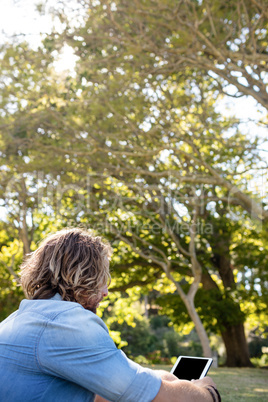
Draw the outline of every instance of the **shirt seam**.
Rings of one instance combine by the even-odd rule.
[[[83,307],[77,303],[76,304],[75,306],[70,306],[69,308],[65,308],[64,311],[61,311],[55,314],[56,313],[50,314],[46,314],[38,311],[32,310],[31,311],[31,312],[44,317],[52,321],[60,314],[73,309],[76,308],[82,308],[83,310]],[[20,315],[21,315],[29,313],[29,310],[23,311],[17,310],[19,316]]]

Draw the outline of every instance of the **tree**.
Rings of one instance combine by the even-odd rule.
[[[121,188],[121,196],[119,200],[117,186],[108,179],[106,185],[98,194],[99,206],[92,216],[85,215],[84,219],[93,223],[93,227],[99,228],[100,233],[106,231],[115,245],[123,255],[123,260],[117,261],[113,269],[118,278],[116,290],[124,290],[132,286],[145,286],[149,283],[155,283],[158,277],[161,281],[161,270],[163,270],[169,279],[173,282],[189,313],[196,326],[198,333],[199,327],[189,305],[195,295],[192,291],[193,284],[202,284],[206,295],[201,298],[197,295],[198,312],[204,320],[203,304],[208,312],[206,319],[208,329],[221,332],[226,347],[227,355],[227,365],[232,366],[245,366],[250,364],[243,324],[245,320],[245,314],[241,310],[239,299],[241,294],[245,297],[237,288],[232,261],[231,250],[237,224],[221,214],[216,220],[212,207],[216,199],[218,206],[218,212],[223,201],[214,197],[210,201],[208,197],[192,197],[191,190],[182,217],[178,213],[178,205],[181,201],[183,190],[187,194],[185,189],[180,190],[180,198],[173,192],[172,197],[168,194],[163,195],[163,182],[161,183],[162,195],[159,191],[159,184],[144,186],[140,192],[131,190],[124,184]],[[192,255],[193,251],[200,270],[199,273],[190,268],[193,263]],[[191,220],[191,209],[196,212],[197,208],[204,211]],[[166,209],[161,214],[161,196]],[[126,245],[130,247],[127,254],[121,250]],[[194,236],[194,250],[191,250],[191,242]],[[169,195],[168,206],[164,201]],[[197,285],[196,291],[202,291]],[[196,194],[201,190],[196,189]],[[144,265],[143,260],[148,261]]]
[[[115,115],[117,122],[114,127],[129,125],[129,130],[137,130],[137,126],[131,128],[131,119],[137,119],[137,107],[128,112],[124,109],[128,91],[132,91],[132,98],[138,101],[142,92],[155,99],[157,105],[158,93],[172,99],[174,107],[180,108],[176,103],[178,95],[184,99],[196,90],[196,102],[209,94],[215,99],[224,87],[231,97],[234,86],[237,90],[235,96],[252,95],[262,106],[267,106],[266,79],[265,64],[267,60],[266,37],[267,37],[266,14],[264,3],[252,1],[232,1],[227,3],[222,1],[165,1],[167,2],[137,0],[133,2],[123,1],[117,2],[104,0],[97,3],[88,1],[83,4],[87,11],[82,24],[76,28],[68,24],[68,18],[64,19],[64,14],[61,9],[59,15],[68,26],[60,39],[71,45],[79,58],[77,68],[84,94],[96,92],[102,104],[107,106],[108,115]],[[197,162],[213,179],[233,193],[243,207],[253,215],[266,220],[268,212],[261,205],[235,186],[234,182],[210,166],[200,153]],[[116,86],[121,89],[117,96],[107,99],[99,94],[113,90]],[[144,118],[149,126],[159,111],[155,105],[155,112]],[[184,96],[181,91],[176,91],[176,86],[186,83]],[[205,79],[208,85],[200,94],[200,82]],[[114,119],[110,119],[110,128]],[[187,183],[188,175],[183,179]],[[177,119],[181,118],[178,111]],[[146,124],[141,119],[140,124]]]
[[[55,157],[55,152],[59,150],[57,133],[52,131],[59,121],[60,111],[64,104],[64,91],[63,80],[59,80],[55,74],[52,65],[54,60],[50,53],[43,49],[33,50],[26,42],[1,45],[0,83],[1,87],[0,114],[1,170],[0,191],[0,200],[3,213],[1,217],[1,233],[5,233],[5,241],[1,242],[0,272],[2,289],[1,296],[1,319],[5,318],[17,305],[23,294],[22,290],[17,288],[19,281],[18,269],[23,257],[35,249],[37,243],[49,229],[53,230],[57,225],[53,215],[57,208],[59,201],[54,190],[55,186],[58,192],[65,189],[57,188],[57,175],[65,173],[64,167]],[[40,136],[48,148],[44,149],[40,145]]]
[[[248,95],[253,97],[263,106],[267,109],[266,71],[267,57],[267,9],[265,1],[246,0],[225,2],[221,0],[183,1],[168,0],[164,2],[159,0],[137,0],[130,2],[126,0],[121,1],[102,0],[96,3],[89,0],[82,3],[90,16],[80,28],[74,30],[69,27],[66,31],[67,37],[75,47],[77,54],[85,60],[87,56],[97,69],[107,61],[111,70],[112,66],[119,66],[125,71],[127,67],[135,71],[138,63],[144,77],[150,76],[153,81],[160,73],[165,77],[175,74],[182,73],[189,68],[201,72],[206,79],[212,76],[212,87],[213,91],[237,97]],[[59,13],[64,22],[68,21],[65,17],[61,9]]]
[[[238,90],[236,96],[252,94],[264,107],[266,93],[264,63],[266,57],[265,40],[266,29],[264,17],[251,2],[238,3],[208,2],[160,2],[138,1],[130,3],[103,1],[97,4],[88,3],[90,16],[81,27],[74,29],[67,27],[65,37],[80,58],[77,70],[80,75],[84,97],[94,109],[93,94],[97,94],[101,108],[95,107],[94,111],[100,110],[100,121],[93,122],[99,127],[91,127],[98,135],[96,145],[107,152],[107,158],[110,162],[105,170],[124,183],[133,182],[138,175],[138,181],[151,185],[158,183],[157,178],[168,184],[167,177],[177,178],[180,182],[218,186],[226,190],[223,197],[215,196],[216,201],[220,199],[230,204],[240,204],[253,218],[266,219],[267,215],[260,202],[256,202],[249,194],[240,175],[235,175],[235,166],[239,157],[243,159],[245,170],[252,167],[252,158],[257,150],[256,144],[245,146],[246,140],[240,137],[240,141],[227,141],[229,134],[224,122],[219,130],[217,146],[215,139],[215,131],[191,124],[189,115],[197,115],[202,124],[209,126],[209,119],[215,120],[215,115],[211,110],[205,114],[204,100],[209,98],[209,92],[216,99],[218,93],[228,89],[227,83],[235,84]],[[161,168],[161,152],[168,152],[170,163]],[[239,77],[234,78],[238,71],[247,81],[246,86]],[[105,136],[105,122],[110,129],[109,136]],[[143,95],[147,96],[147,104],[144,108]],[[241,151],[240,155],[233,156],[234,150]],[[264,28],[260,31],[255,29],[258,24]],[[245,359],[249,365],[248,354],[244,352]],[[209,148],[210,141],[214,141],[214,147]],[[207,76],[206,85],[200,84]],[[240,366],[246,364],[238,358]],[[245,157],[250,146],[249,158]],[[187,118],[182,112],[189,111]],[[195,105],[189,106],[190,99]],[[213,34],[208,36],[211,29]]]
[[[163,4],[156,1],[116,2],[102,1],[98,3],[88,2],[90,14],[78,28],[68,24],[62,36],[74,49],[79,58],[75,79],[54,77],[53,69],[48,68],[45,73],[26,81],[26,87],[33,87],[26,106],[16,98],[21,107],[11,113],[8,107],[8,95],[4,98],[6,127],[4,133],[9,129],[16,146],[4,154],[9,163],[16,154],[15,160],[24,161],[20,171],[27,171],[27,182],[37,168],[42,171],[42,185],[53,183],[57,187],[61,181],[64,188],[75,181],[79,183],[77,190],[72,187],[62,198],[61,210],[67,205],[74,222],[109,218],[111,236],[115,235],[133,248],[133,253],[162,269],[174,283],[193,317],[195,313],[193,301],[201,280],[208,269],[200,263],[197,247],[205,233],[199,233],[196,227],[201,220],[204,207],[209,209],[214,201],[232,207],[237,204],[253,218],[266,220],[267,212],[262,206],[261,200],[255,200],[247,189],[247,171],[258,164],[257,140],[251,143],[237,129],[239,121],[225,119],[215,112],[213,105],[218,95],[219,85],[225,85],[220,74],[221,67],[215,65],[220,77],[209,77],[211,71],[189,62],[186,50],[192,30],[193,16],[199,21],[205,3],[168,1]],[[52,49],[59,49],[58,35],[45,38],[41,53],[33,53],[39,67],[43,56],[50,67]],[[87,198],[87,176],[91,187],[92,215],[79,203],[79,192]],[[157,235],[151,237],[143,224],[151,225],[156,222],[164,233],[160,243]],[[188,21],[183,30],[172,22],[176,6],[183,13],[179,17]],[[201,23],[196,23],[194,29],[212,26],[208,8]],[[140,233],[128,231],[124,225],[129,222],[140,225]],[[18,67],[6,55],[7,75]],[[232,39],[236,38],[242,18],[236,13],[238,29]],[[206,57],[202,42],[196,53]],[[181,288],[182,274],[187,278],[188,285]],[[123,203],[115,210],[115,202],[124,196]],[[12,144],[10,139],[5,135],[6,151]],[[19,78],[32,77],[32,70]],[[31,52],[24,55],[27,69],[29,56]],[[219,253],[220,244],[214,246],[215,254]],[[246,54],[251,43],[248,39],[245,46]],[[14,92],[17,80],[13,79],[11,86]],[[222,21],[220,10],[215,19]],[[263,70],[259,67],[259,75],[263,80]],[[185,30],[186,40],[180,45]],[[194,31],[195,35],[203,40],[203,36]],[[214,221],[213,230],[217,233],[217,226]],[[218,2],[224,10],[229,7]],[[232,45],[228,51],[236,53]],[[41,78],[41,96],[38,82]],[[123,220],[123,233],[119,226]],[[225,66],[228,71],[229,56]],[[259,84],[259,93],[264,88]],[[178,211],[184,206],[183,214]],[[264,21],[261,15],[259,25]],[[261,50],[264,43],[260,40]],[[160,269],[154,271],[157,276]]]

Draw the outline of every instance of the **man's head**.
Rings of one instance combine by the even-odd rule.
[[[76,301],[86,308],[95,312],[99,302],[107,293],[107,284],[110,280],[109,265],[109,259],[112,253],[111,247],[99,237],[94,236],[86,230],[78,229],[64,229],[46,238],[40,245],[36,251],[28,255],[21,267],[22,274],[21,281],[23,289],[27,297],[31,299],[45,299],[50,298],[57,293],[61,294],[62,299],[68,301]]]

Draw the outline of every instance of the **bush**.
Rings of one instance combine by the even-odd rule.
[[[146,357],[142,355],[138,355],[140,356],[135,356],[137,357],[133,356],[132,358],[135,362],[141,365],[146,365],[150,363]]]
[[[169,331],[164,334],[164,344],[166,344],[166,348],[168,353],[168,357],[177,356],[179,355],[181,351],[180,342],[180,337],[176,332],[172,331]]]
[[[249,342],[248,345],[249,349],[250,357],[254,357],[259,358],[262,356],[263,352],[262,353],[262,348],[268,346],[268,339],[264,339],[260,337],[254,337],[254,339]]]
[[[264,367],[268,367],[268,354],[264,354],[259,358],[255,357],[251,358],[251,361],[255,367],[260,367],[260,368]]]
[[[135,320],[135,327],[129,326],[126,322],[121,325],[117,323],[113,323],[111,326],[111,330],[115,330],[121,332],[121,339],[127,342],[129,344],[121,349],[129,356],[133,356],[134,359],[139,356],[145,356],[149,353],[156,349],[156,345],[157,339],[151,330],[149,324],[147,320]]]
[[[181,355],[196,356],[202,356],[202,348],[195,331],[192,331],[188,336],[182,336],[175,332],[173,328],[169,326],[170,320],[167,316],[154,316],[149,319],[151,320],[144,319],[140,320],[136,319],[134,322],[136,326],[132,327],[125,322],[122,325],[115,321],[110,328],[113,331],[119,331],[121,335],[121,340],[127,342],[127,346],[123,346],[122,349],[127,355],[140,364],[171,364],[171,358]]]

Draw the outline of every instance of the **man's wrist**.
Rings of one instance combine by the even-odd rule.
[[[214,386],[210,385],[206,386],[205,388],[210,394],[212,398],[213,402],[221,402],[221,397],[218,391]]]

